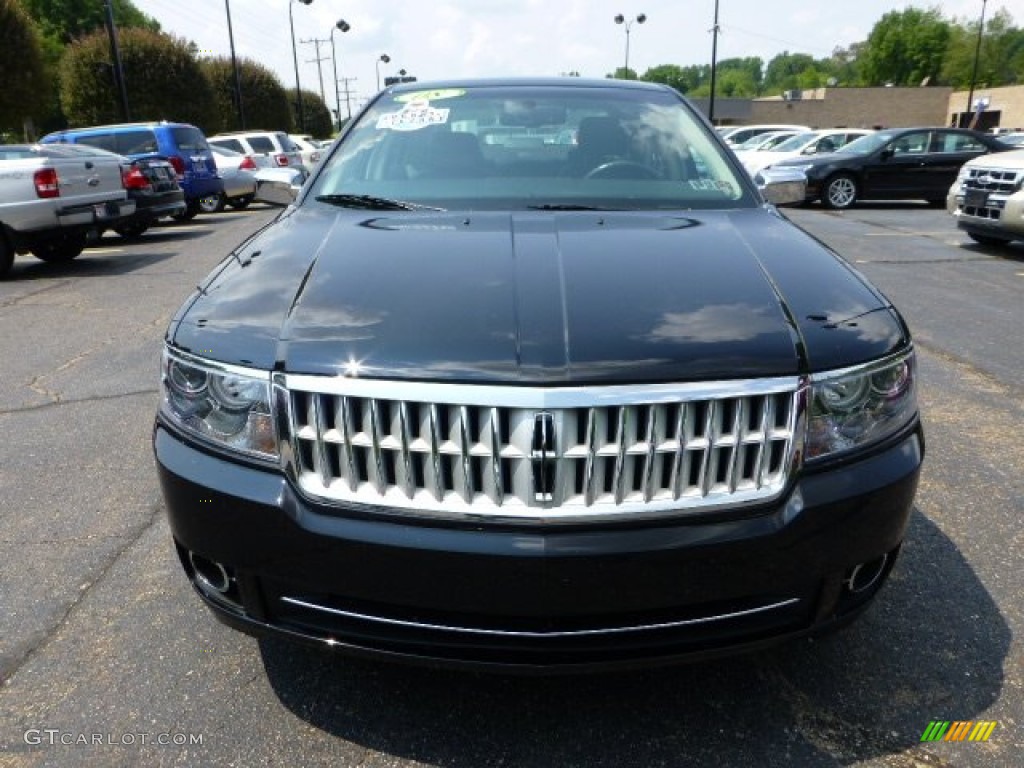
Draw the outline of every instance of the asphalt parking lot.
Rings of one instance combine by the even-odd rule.
[[[831,214],[816,207],[789,210],[786,215],[846,256],[902,309],[918,341],[928,455],[908,538],[890,583],[867,613],[846,631],[829,638],[801,641],[758,654],[679,668],[578,677],[520,678],[384,665],[243,636],[218,624],[191,592],[173,553],[149,446],[163,330],[185,295],[231,248],[277,212],[258,206],[152,230],[135,244],[108,237],[70,264],[55,267],[21,256],[0,288],[0,617],[0,766],[132,765],[433,766],[1018,766],[1024,747],[1024,424],[1024,246],[991,249],[973,245],[944,212],[916,204],[890,204]],[[987,743],[920,742],[932,720],[998,722]]]

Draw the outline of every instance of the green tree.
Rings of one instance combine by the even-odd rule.
[[[50,91],[38,31],[18,0],[0,0],[0,72],[4,73],[4,81],[0,104],[0,132],[9,131],[19,136],[26,127],[32,133],[31,122],[45,108],[45,95]]]
[[[708,80],[710,75],[710,66],[692,66],[683,67],[673,64],[662,64],[649,69],[639,78],[645,81],[661,83],[672,87],[684,94],[692,93],[704,82]]]
[[[105,0],[22,0],[23,5],[40,26],[44,36],[62,46],[105,26]],[[125,28],[142,28],[160,32],[160,25],[156,20],[142,12],[129,0],[113,0],[112,4],[114,20],[119,30]]]
[[[219,120],[212,88],[205,77],[187,42],[161,33],[143,29],[125,29],[120,35],[125,80],[131,117],[135,120],[158,120],[163,119],[193,123],[204,129]],[[113,84],[108,42],[105,32],[97,32],[80,39],[70,46],[62,60],[60,71],[60,90],[63,108],[70,125],[77,126],[115,122],[121,118],[116,89]]]
[[[866,42],[856,42],[845,48],[836,46],[831,56],[826,60],[822,60],[822,69],[829,77],[834,78],[837,84],[845,86],[855,86],[861,84],[859,69],[860,61]]]
[[[605,75],[607,79],[614,79],[637,80],[638,78],[637,72],[631,68],[627,69],[623,67],[617,67],[613,73]]]
[[[242,98],[242,102],[246,125],[248,129],[285,130],[292,130],[292,115],[288,93],[276,74],[268,68],[250,59],[238,59]],[[230,58],[224,57],[202,58],[200,62],[204,74],[211,86],[216,104],[217,119],[210,131],[214,133],[239,129],[235,99],[234,76]]]
[[[333,121],[331,111],[317,92],[302,89],[302,103],[305,116],[305,132],[319,138],[326,138],[331,136],[333,132]],[[288,93],[293,106],[294,125],[299,128],[302,124],[298,119],[296,89],[290,89]]]
[[[977,83],[985,87],[994,87],[1024,82],[1024,30],[1014,26],[1012,18],[1005,9],[1001,9],[985,22],[978,59]],[[960,88],[967,88],[971,82],[978,39],[978,21],[958,23],[955,19],[951,26],[951,37],[942,69],[942,82]]]
[[[902,11],[894,11],[884,14],[874,26],[868,38],[860,60],[861,74],[864,84],[875,86],[891,83],[899,86],[918,85],[927,80],[935,84],[939,79],[951,36],[950,25],[936,8],[926,10],[910,7]]]
[[[801,76],[805,71],[814,69],[816,65],[814,58],[810,55],[785,51],[771,59],[766,66],[762,87],[762,94],[780,96],[784,91],[802,88]]]

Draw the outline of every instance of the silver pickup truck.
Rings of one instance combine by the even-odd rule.
[[[120,157],[75,145],[0,145],[0,278],[9,271],[17,253],[30,253],[44,261],[57,262],[69,261],[79,255],[85,246],[89,233],[132,214],[136,204],[127,198],[122,175],[123,171]]]

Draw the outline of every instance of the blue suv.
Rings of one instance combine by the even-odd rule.
[[[218,175],[216,163],[202,131],[190,124],[161,121],[110,125],[62,130],[47,135],[41,139],[41,143],[65,143],[84,144],[114,152],[134,160],[157,157],[165,158],[173,165],[184,193],[186,204],[186,211],[173,217],[180,219],[192,219],[200,210],[200,202],[203,198],[219,196],[222,190],[222,182]]]

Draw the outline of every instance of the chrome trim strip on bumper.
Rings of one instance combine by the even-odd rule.
[[[552,638],[589,636],[649,631],[684,627],[745,617],[784,608],[801,602],[799,598],[793,598],[750,609],[701,618],[626,627],[548,632],[536,632],[471,628],[432,624],[380,617],[332,608],[291,597],[283,596],[280,600],[291,605],[353,619],[415,629],[457,633],[464,634],[545,639]]]

